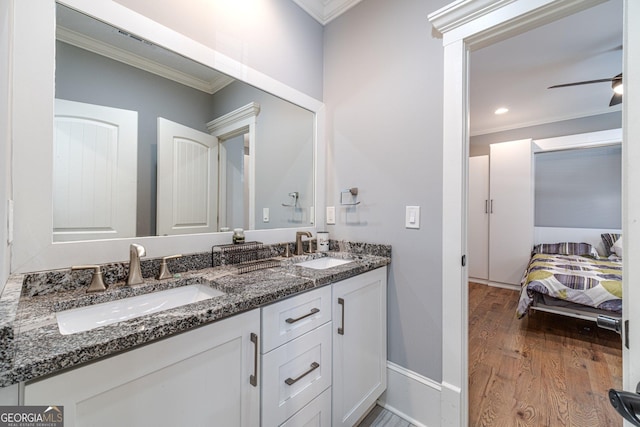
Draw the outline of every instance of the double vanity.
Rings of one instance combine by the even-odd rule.
[[[64,405],[65,425],[111,425],[352,426],[369,410],[386,387],[386,267],[390,262],[391,250],[389,246],[343,242],[332,244],[332,251],[285,258],[279,245],[254,245],[255,253],[271,255],[265,268],[242,273],[242,266],[261,264],[261,260],[235,264],[232,257],[214,247],[213,253],[188,255],[170,261],[171,278],[156,280],[159,260],[142,261],[142,284],[128,285],[124,282],[128,269],[126,264],[103,265],[106,292],[86,293],[92,272],[64,270],[11,276],[0,301],[2,346],[0,350],[0,399],[13,395],[21,405]]]

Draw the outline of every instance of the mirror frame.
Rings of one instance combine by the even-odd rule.
[[[152,258],[181,253],[185,254],[210,251],[213,245],[231,243],[231,232],[196,234],[192,235],[139,237],[120,239],[52,243],[52,153],[55,81],[55,0],[22,0],[14,3],[13,30],[13,51],[21,54],[12,56],[13,72],[12,144],[13,216],[13,230],[11,238],[11,273],[19,273],[64,268],[79,264],[100,264],[128,260],[128,246],[135,242],[145,246],[148,258]],[[322,102],[221,53],[162,25],[115,2],[88,0],[58,0],[61,4],[127,31],[302,107],[314,113],[314,163],[313,167],[315,212],[312,225],[296,229],[246,230],[247,241],[257,240],[267,243],[293,241],[297,230],[315,231],[317,222],[324,224],[326,151],[324,137],[325,106]]]

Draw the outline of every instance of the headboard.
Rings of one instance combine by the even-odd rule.
[[[605,256],[606,252],[601,237],[601,233],[621,233],[621,229],[603,229],[581,228],[546,227],[534,227],[534,244],[545,243],[572,242],[579,242],[589,243],[594,246],[601,256]]]

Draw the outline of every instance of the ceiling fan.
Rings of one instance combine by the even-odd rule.
[[[613,106],[622,103],[623,83],[622,73],[621,73],[612,78],[599,79],[593,80],[570,83],[551,86],[548,89],[589,84],[607,82],[611,82],[611,84],[614,94],[610,102],[609,106]]]

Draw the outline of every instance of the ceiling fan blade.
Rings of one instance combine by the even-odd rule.
[[[610,107],[622,103],[622,94],[620,94],[614,93],[614,94],[612,97],[609,105]]]
[[[556,88],[574,86],[588,84],[607,82],[610,82],[621,79],[621,77],[615,77],[613,78],[600,79],[594,80],[577,82],[564,84],[556,85],[550,87],[547,89]]]

